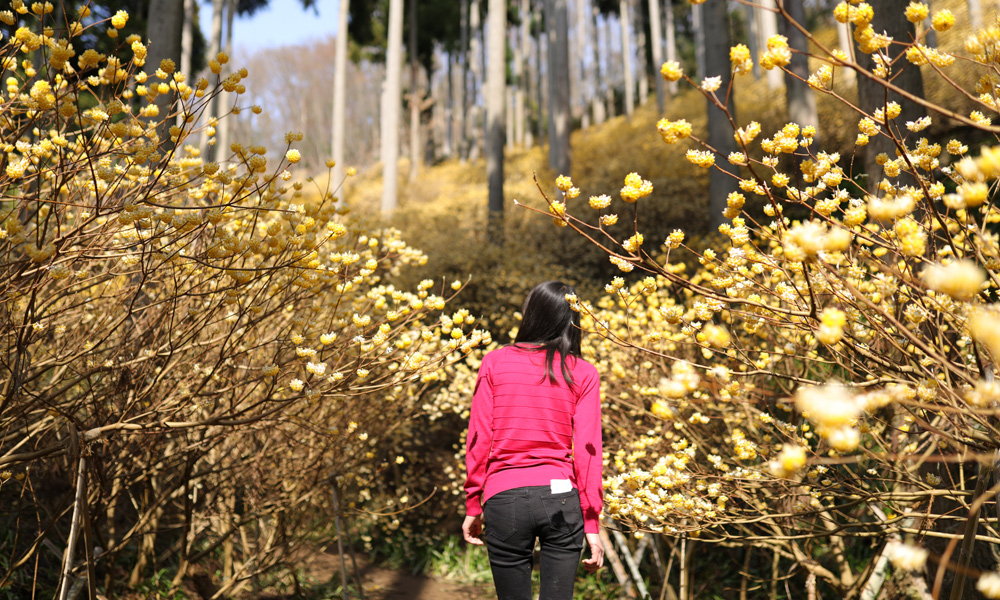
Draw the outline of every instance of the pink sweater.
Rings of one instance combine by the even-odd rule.
[[[586,533],[596,533],[602,508],[602,471],[603,465],[599,376],[595,367],[584,360],[571,357],[566,361],[574,382],[572,388],[563,380],[558,353],[552,363],[559,384],[553,386],[545,372],[545,352],[508,346],[487,353],[481,364],[472,403],[466,453],[467,479],[465,485],[467,514],[473,516],[482,513],[482,504],[496,493],[519,487],[549,485],[551,479],[569,479],[579,492]]]

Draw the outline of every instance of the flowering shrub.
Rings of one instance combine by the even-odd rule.
[[[319,200],[306,204],[290,170],[301,156],[292,146],[302,134],[288,133],[281,162],[269,166],[265,148],[234,143],[224,161],[205,163],[185,141],[211,97],[223,90],[241,94],[246,70],[227,72],[224,53],[209,62],[213,77],[192,83],[169,60],[146,66],[146,46],[135,36],[121,41],[117,56],[87,50],[77,56],[72,39],[110,24],[90,21],[84,7],[66,30],[51,27],[51,4],[15,2],[0,20],[19,27],[0,51],[8,77],[0,114],[4,152],[0,175],[0,314],[4,344],[0,412],[0,492],[10,536],[0,539],[0,550],[6,557],[0,579],[18,586],[66,587],[83,578],[111,598],[115,586],[138,584],[157,560],[177,566],[174,584],[209,558],[220,560],[220,593],[234,593],[260,574],[283,564],[329,506],[331,478],[348,497],[359,490],[350,479],[374,478],[387,467],[373,450],[382,438],[420,409],[420,396],[446,366],[490,338],[464,310],[442,312],[462,286],[424,281],[410,291],[392,282],[411,265],[427,260],[390,228],[373,229],[348,218],[346,205],[335,206],[330,188],[318,191]],[[65,551],[61,565],[53,563],[42,542]],[[25,570],[38,561],[49,566],[34,582]],[[125,24],[127,13],[111,17],[109,34]],[[45,578],[58,567],[60,582]],[[107,575],[98,583],[94,567]]]
[[[848,158],[815,147],[813,125],[791,123],[768,133],[755,121],[734,130],[738,152],[721,157],[684,121],[662,119],[657,128],[665,143],[691,143],[687,161],[707,170],[726,160],[739,168],[739,191],[729,195],[720,232],[727,243],[700,251],[685,245],[685,232],[678,230],[662,241],[643,236],[643,205],[656,196],[652,184],[636,173],[628,174],[616,199],[596,189],[581,212],[568,209],[566,198],[587,193],[562,176],[555,183],[560,192],[542,212],[602,249],[623,275],[613,278],[599,302],[570,298],[599,339],[592,355],[604,374],[607,437],[611,475],[606,478],[606,514],[637,529],[721,543],[765,544],[777,559],[790,560],[845,598],[881,585],[887,559],[902,569],[921,569],[930,549],[941,573],[954,571],[954,586],[961,586],[967,573],[982,574],[979,590],[992,596],[995,566],[969,565],[976,540],[998,541],[997,531],[979,519],[980,508],[997,492],[991,480],[998,441],[996,418],[1000,389],[993,374],[1000,351],[998,209],[990,188],[1000,175],[997,147],[969,148],[957,138],[941,145],[922,135],[935,117],[899,124],[900,105],[885,100],[881,106],[859,106],[857,147],[884,135],[897,147],[895,155],[879,155],[878,189],[869,195],[854,185]],[[869,72],[850,57],[816,42],[818,70],[807,80],[817,93],[841,98],[829,85],[835,72],[851,68],[861,79],[890,88],[893,76],[908,63],[947,69],[958,52],[924,46],[926,30],[914,40],[890,40],[871,29],[874,8],[865,3],[840,3],[834,18],[851,22],[861,50],[874,56],[876,68]],[[966,116],[927,102],[928,108],[992,135],[997,131],[983,111],[996,110],[996,25],[968,37],[962,63],[983,69],[975,90],[980,107]],[[765,69],[785,67],[791,55],[785,39],[775,35],[759,59]],[[686,79],[712,100],[727,92],[711,82],[693,82],[670,62],[661,71],[668,80]],[[944,9],[932,16],[933,28],[943,33],[954,24],[954,16]],[[745,47],[731,52],[734,74],[747,73]],[[622,238],[608,232],[620,218],[636,226]],[[905,16],[918,23],[929,8],[915,1]],[[861,574],[848,561],[860,552],[872,560]],[[677,255],[691,251],[695,268]]]

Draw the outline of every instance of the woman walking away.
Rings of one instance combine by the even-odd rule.
[[[595,572],[603,563],[603,548],[598,534],[602,500],[602,445],[599,377],[595,367],[580,357],[580,315],[571,309],[567,295],[576,293],[569,285],[550,280],[533,288],[525,301],[521,326],[513,345],[497,349],[483,357],[472,402],[466,452],[466,516],[462,527],[465,541],[482,546],[480,536],[485,516],[485,542],[499,600],[530,600],[533,553],[536,537],[540,542],[540,600],[571,600],[578,563],[586,540],[591,556],[582,562],[587,572]]]

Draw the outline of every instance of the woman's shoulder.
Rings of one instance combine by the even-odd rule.
[[[599,377],[599,373],[596,366],[582,357],[574,356],[570,364],[575,374],[582,375],[588,377]]]

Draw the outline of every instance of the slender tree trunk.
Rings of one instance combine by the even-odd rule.
[[[792,24],[782,19],[785,35],[792,50],[792,58],[785,74],[786,99],[789,119],[803,127],[810,125],[820,127],[814,93],[806,81],[809,76],[808,53],[808,41],[804,34]],[[804,24],[806,16],[803,3],[798,0],[780,0],[793,21]]]
[[[506,81],[506,0],[488,0],[487,41],[489,45],[487,84],[487,126],[486,151],[488,186],[489,191],[488,204],[489,219],[488,228],[490,240],[495,244],[503,245],[503,170],[504,148]]]
[[[570,139],[570,97],[568,31],[567,0],[546,0],[546,24],[548,29],[549,59],[550,121],[551,119],[549,161],[550,165],[557,173],[569,176],[571,172]]]
[[[341,186],[345,176],[345,158],[346,86],[348,22],[350,0],[340,0],[335,44],[334,87],[332,126],[332,158],[335,164],[331,173],[331,183],[334,188]]]
[[[647,55],[646,48],[647,44],[645,16],[641,6],[641,0],[634,6],[635,32],[637,47],[636,52],[638,60],[638,69],[639,105],[643,105],[648,101],[649,87],[649,83]]]
[[[508,143],[524,147],[524,108],[525,68],[526,46],[523,42],[523,33],[528,17],[528,13],[525,9],[526,2],[522,0],[519,4],[518,9],[519,22],[518,27],[512,29],[512,41],[511,45],[513,54],[513,84],[511,110],[507,116],[508,129],[512,129],[512,135],[508,138]]]
[[[747,37],[747,44],[750,54],[750,56],[754,58],[752,70],[754,78],[759,80],[761,76],[761,70],[759,63],[756,59],[760,54],[761,49],[760,38],[760,29],[757,8],[751,4],[743,4],[742,9],[744,13],[748,28]]]
[[[223,17],[225,10],[226,0],[212,0],[213,9],[208,54],[209,60],[214,60],[222,47],[222,37]],[[212,158],[209,154],[210,147],[208,125],[204,124],[199,145],[201,155],[206,163]],[[206,121],[218,117],[220,101],[219,97],[215,96],[210,101],[205,113]],[[210,82],[214,79],[212,74],[206,71]],[[211,155],[219,155],[214,150]],[[217,142],[216,138],[213,142]]]
[[[548,143],[548,123],[551,119],[551,107],[549,103],[549,79],[548,75],[549,67],[548,57],[549,53],[549,46],[546,31],[539,31],[536,41],[537,45],[537,70],[539,75],[538,82],[538,119],[536,123],[537,139],[540,144],[544,138]]]
[[[195,0],[183,0],[183,27],[181,37],[181,55],[179,67],[182,73],[191,78],[192,74],[193,40],[194,27],[198,14],[198,8]]]
[[[604,89],[605,82],[602,78],[600,44],[600,32],[598,20],[599,11],[595,5],[591,10],[592,28],[594,33],[591,45],[592,53],[591,59],[593,64],[594,76],[594,87],[592,99],[592,107],[594,123],[598,125],[602,124],[606,119],[606,111],[604,93]]]
[[[575,47],[577,60],[573,61],[578,65],[579,76],[577,80],[577,100],[580,104],[579,114],[582,128],[586,129],[590,126],[589,97],[591,90],[587,71],[586,58],[586,45],[589,38],[586,31],[588,19],[586,13],[587,3],[583,0],[576,0],[574,16],[575,22]]]
[[[778,33],[778,24],[776,11],[776,0],[760,0],[759,5],[755,10],[757,14],[759,37],[758,45],[762,50],[766,48],[767,40]],[[780,88],[783,83],[783,79],[782,72],[778,69],[770,69],[765,75],[767,87],[772,90],[776,90]]]
[[[446,74],[447,82],[445,88],[445,93],[447,97],[445,101],[444,118],[444,134],[442,140],[442,152],[445,158],[451,158],[453,154],[454,116],[455,103],[454,68],[455,58],[452,53],[448,53]]]
[[[926,115],[926,110],[921,106],[895,93],[888,93],[883,86],[866,78],[860,78],[858,83],[859,99],[859,107],[868,114],[890,101],[897,101],[901,107],[901,115],[892,121],[891,128],[908,121],[916,121]],[[913,24],[897,17],[906,9],[907,0],[882,0],[871,24],[879,32],[884,31],[895,39],[904,40],[912,39],[914,32]],[[869,193],[875,193],[882,178],[882,169],[876,159],[879,153],[886,153],[890,156],[895,156],[895,144],[883,134],[871,137],[870,143],[865,148],[864,169],[868,176],[867,186]],[[911,64],[907,61],[898,61],[893,70],[893,83],[898,87],[918,97],[924,97],[922,77],[920,68]],[[857,59],[860,65],[870,70],[875,66],[870,56],[856,49]]]
[[[617,61],[613,55],[612,32],[612,26],[609,18],[605,17],[603,21],[604,45],[606,60],[605,62],[606,68],[605,86],[607,119],[615,117],[617,110],[615,95],[615,89],[619,80],[615,71],[615,66],[624,66],[624,61],[619,58]]]
[[[460,80],[461,84],[457,86],[457,110],[455,128],[456,140],[455,145],[459,154],[459,160],[464,163],[468,157],[467,128],[466,124],[468,109],[468,96],[469,62],[470,58],[469,51],[469,0],[460,0],[460,17],[461,21],[460,28],[460,44],[459,55],[461,59]]]
[[[665,0],[664,15],[665,26],[664,26],[666,42],[666,61],[678,61],[678,56],[676,38],[676,27],[674,17],[674,11],[672,5],[672,0]],[[675,81],[666,82],[666,88],[671,96],[676,95],[678,91],[678,83]],[[654,65],[654,70],[658,69],[660,65]]]
[[[524,95],[523,122],[522,126],[524,133],[523,144],[525,148],[533,148],[535,141],[534,129],[532,125],[533,117],[537,114],[540,120],[540,107],[537,112],[533,108],[539,96],[539,79],[538,54],[535,50],[537,43],[531,32],[531,28],[534,21],[535,13],[531,7],[529,0],[521,0],[521,6],[525,16],[521,26],[521,42],[523,46],[523,52],[522,56],[525,63]]]
[[[403,0],[390,0],[389,9],[389,20],[386,61],[386,72],[381,101],[381,155],[383,166],[383,193],[381,203],[381,211],[385,214],[390,214],[395,210],[398,200],[398,177],[399,129],[401,102],[401,78],[403,11]]]
[[[483,51],[480,40],[482,32],[480,0],[472,0],[470,6],[470,51],[469,55],[471,62],[472,85],[469,97],[468,138],[470,142],[469,159],[474,160],[478,158],[482,149],[484,126],[481,116],[482,111],[479,102],[479,91],[483,81],[483,63],[482,59]]]
[[[695,42],[696,76],[697,81],[700,82],[706,75],[706,62],[705,49],[706,39],[703,14],[704,10],[703,4],[691,4],[691,12],[692,26]]]
[[[622,64],[624,84],[624,108],[627,118],[631,119],[635,108],[633,75],[632,68],[632,56],[630,27],[631,21],[629,0],[619,0],[619,18],[621,30],[622,46]],[[692,9],[698,8],[699,5],[692,5]]]
[[[850,23],[843,23],[837,22],[836,25],[838,36],[838,46],[850,57],[854,57],[854,49],[851,37]],[[841,82],[848,86],[853,87],[856,83],[856,73],[851,69],[841,68],[836,71],[837,75],[841,78]]]
[[[230,114],[228,98],[230,94],[226,92],[220,92],[219,113],[221,117],[219,121],[217,154],[218,158],[230,156],[230,137],[233,121],[236,117]],[[224,50],[231,58],[233,46],[233,28],[237,4],[237,0],[226,0],[226,18]]]
[[[184,18],[183,3],[178,0],[151,0],[149,4],[149,18],[147,24],[147,37],[150,42],[146,62],[146,69],[150,72],[155,71],[163,59],[171,59],[178,67],[181,62],[182,31]],[[159,116],[152,118],[151,122],[163,122],[158,133],[161,141],[169,142],[168,126],[173,123],[165,121],[175,95],[171,92],[157,96],[156,105],[159,110]]]
[[[662,44],[662,37],[660,29],[661,24],[659,0],[649,0],[649,16],[652,57],[654,72],[659,68],[663,61],[661,52]],[[664,112],[664,81],[662,77],[654,77],[656,89],[657,107],[657,114],[660,115]]]
[[[967,5],[968,9],[970,26],[973,31],[977,31],[982,28],[983,22],[983,14],[980,2],[980,0],[967,0]]]
[[[732,126],[726,113],[709,101],[707,111],[709,144],[716,150],[715,167],[709,171],[710,197],[709,201],[710,221],[713,230],[724,221],[722,213],[726,207],[728,195],[737,190],[737,180],[733,175],[736,169],[729,162],[727,158],[730,153],[736,151],[736,146]],[[703,32],[712,27],[712,35],[705,37],[705,71],[713,76],[721,76],[722,82],[716,94],[720,100],[726,103],[730,115],[736,120],[735,106],[730,93],[728,103],[726,97],[732,78],[729,58],[730,38],[726,0],[707,0],[701,7],[701,25]]]
[[[419,74],[420,67],[417,57],[417,0],[412,0],[409,4],[409,16],[410,24],[408,50],[410,62],[410,93],[409,97],[410,113],[410,130],[409,134],[410,158],[409,181],[415,181],[419,174],[420,152],[420,118],[422,98]]]

